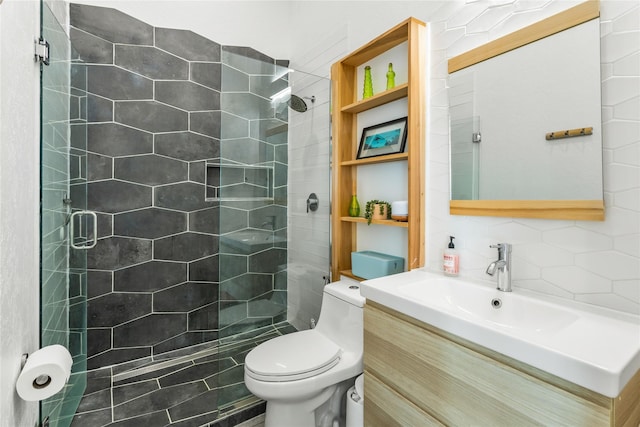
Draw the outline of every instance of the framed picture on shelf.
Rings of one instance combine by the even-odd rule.
[[[407,116],[399,119],[368,127],[363,129],[356,158],[360,159],[373,157],[404,152],[407,136]]]

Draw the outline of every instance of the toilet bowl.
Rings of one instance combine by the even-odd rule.
[[[259,345],[246,356],[244,377],[246,386],[253,394],[267,402],[265,427],[332,427],[341,416],[346,391],[353,383],[353,378],[362,372],[363,336],[363,307],[365,299],[360,295],[358,282],[344,277],[340,281],[328,284],[324,289],[320,316],[315,329],[297,332],[275,338]]]

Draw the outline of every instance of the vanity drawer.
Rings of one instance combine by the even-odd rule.
[[[369,372],[365,370],[364,393],[365,397],[364,416],[364,426],[371,426],[400,427],[413,426],[429,427],[432,426],[444,426],[428,414],[387,386]]]
[[[419,322],[409,322],[396,316],[378,304],[368,302],[365,307],[364,362],[365,370],[417,407],[442,423],[448,425],[566,425],[610,426],[610,406],[599,394],[587,399],[509,366],[441,336]],[[365,392],[365,409],[369,399],[379,399]],[[369,378],[365,375],[365,388]]]

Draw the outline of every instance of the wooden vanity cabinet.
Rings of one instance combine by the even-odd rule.
[[[638,426],[640,422],[640,372],[636,374],[617,398],[613,399],[594,392],[438,329],[369,300],[364,309],[364,416],[365,426],[429,426],[434,425],[525,426],[529,425],[564,426]]]

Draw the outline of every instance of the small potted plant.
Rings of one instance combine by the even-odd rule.
[[[367,224],[369,225],[373,219],[380,220],[385,220],[391,218],[391,206],[388,202],[384,201],[376,200],[371,200],[366,203],[364,216],[367,220]]]

